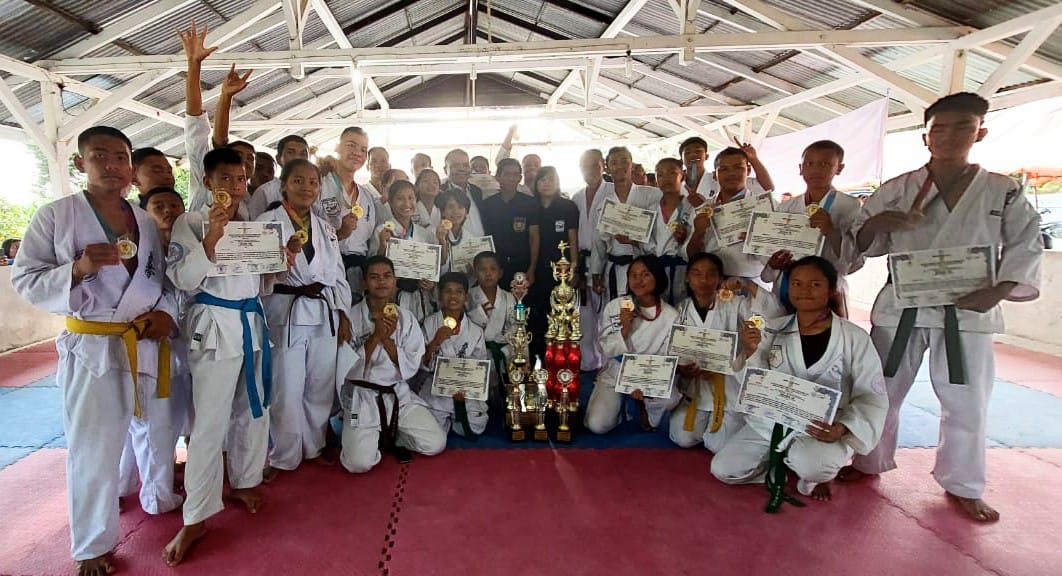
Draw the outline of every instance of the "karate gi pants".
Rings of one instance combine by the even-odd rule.
[[[876,448],[866,456],[857,456],[854,461],[855,468],[864,473],[879,474],[896,468],[895,457],[900,408],[914,380],[928,348],[930,377],[934,391],[941,404],[940,438],[933,474],[938,484],[951,494],[966,498],[982,498],[985,485],[985,433],[988,403],[994,380],[993,334],[959,331],[967,384],[951,384],[949,378],[943,329],[914,328],[895,377],[885,379],[890,404],[881,440]],[[874,326],[871,331],[871,338],[881,358],[886,359],[897,330],[893,327]]]
[[[337,339],[331,335],[328,324],[320,326],[303,326],[298,328],[309,328],[317,335],[313,337],[294,337],[290,348],[286,342],[274,347],[272,352],[274,376],[273,401],[270,411],[270,432],[274,445],[269,460],[271,467],[283,470],[295,470],[303,460],[318,457],[325,444],[325,433],[334,402],[337,354]],[[291,325],[288,330],[297,328]]]
[[[716,453],[711,463],[711,474],[726,484],[764,483],[770,451],[770,440],[754,428],[746,425],[730,438],[722,449]],[[831,481],[852,456],[854,450],[845,442],[825,443],[799,433],[789,446],[785,461],[786,466],[799,476],[798,489],[804,495],[808,496],[817,484]]]
[[[349,408],[344,410],[341,462],[345,469],[353,473],[366,473],[382,459],[379,447],[381,428],[377,418],[365,418],[368,411],[379,411],[375,402],[375,392],[355,388],[355,395],[362,395],[359,424],[352,425]],[[419,401],[412,401],[413,395],[407,389],[404,394],[399,396],[398,417],[396,444],[418,453],[430,456],[443,452],[446,445],[446,433],[441,428],[429,408]],[[395,410],[396,396],[385,393],[384,398],[388,416]],[[370,394],[374,395],[372,399],[368,400]]]
[[[172,377],[170,398],[158,398],[154,384],[145,387],[146,378],[141,376],[140,395],[142,418],[133,417],[127,435],[120,463],[121,496],[128,496],[137,492],[138,481],[140,482],[139,499],[142,509],[149,514],[161,514],[177,509],[182,503],[184,498],[174,492],[174,471],[176,442],[186,422],[188,407],[187,402],[190,397],[190,378],[186,373]]]
[[[722,425],[715,433],[709,431],[713,412],[697,410],[692,432],[685,430],[686,409],[689,404],[689,399],[683,399],[671,414],[669,426],[669,437],[677,445],[684,448],[689,448],[700,444],[713,453],[718,453],[727,441],[731,437],[745,425],[744,415],[726,410]]]

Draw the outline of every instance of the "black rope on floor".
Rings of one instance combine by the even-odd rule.
[[[405,486],[408,478],[409,464],[402,464],[400,470],[399,476],[392,499],[392,504],[380,559],[378,566],[380,570],[381,576],[389,576],[392,557],[401,509],[404,498]]]

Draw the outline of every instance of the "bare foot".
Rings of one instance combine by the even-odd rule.
[[[102,556],[77,562],[77,572],[78,576],[101,576],[114,573],[116,569],[114,563],[112,553],[108,553]]]
[[[275,468],[267,465],[263,471],[263,483],[269,483],[276,479],[280,475],[281,470]]]
[[[231,489],[229,497],[233,499],[238,500],[244,504],[250,513],[255,514],[261,506],[263,499],[260,492],[255,488],[249,488],[245,489]]]
[[[875,475],[862,472],[855,468],[854,466],[849,465],[841,468],[836,478],[841,482],[853,482],[858,481],[866,477]]]
[[[811,496],[815,501],[827,502],[831,501],[832,497],[830,482],[824,482],[816,485],[811,492]]]
[[[329,466],[333,466],[337,464],[339,455],[339,449],[335,446],[326,446],[316,458],[309,459],[309,461],[320,465]]]
[[[966,498],[955,495],[949,492],[947,495],[950,499],[954,500],[966,514],[976,521],[981,522],[995,522],[1000,520],[1000,513],[990,506],[983,499]]]
[[[207,532],[205,522],[200,522],[196,524],[183,526],[173,539],[168,543],[163,552],[162,556],[167,565],[172,566],[179,564],[190,551],[197,541],[203,537]]]

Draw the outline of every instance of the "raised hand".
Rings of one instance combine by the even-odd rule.
[[[233,64],[230,69],[223,82],[221,88],[222,93],[230,96],[238,93],[247,87],[249,78],[254,70],[248,70],[242,77],[235,69],[235,64]]]
[[[187,31],[178,30],[178,34],[180,38],[185,54],[190,62],[200,63],[218,49],[217,47],[205,47],[205,40],[208,33],[208,27],[204,26],[201,31],[198,31],[194,20]]]
[[[75,260],[73,268],[73,274],[76,280],[80,280],[86,277],[96,273],[105,266],[118,264],[121,262],[116,244],[100,243],[87,245],[80,257]]]

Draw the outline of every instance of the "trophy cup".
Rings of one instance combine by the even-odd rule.
[[[560,402],[556,406],[559,418],[556,438],[558,442],[571,443],[571,431],[568,423],[569,415],[569,403],[570,405],[569,393],[567,385],[574,375],[566,369],[561,371],[558,375],[562,385]]]
[[[513,384],[509,390],[507,412],[508,414],[510,437],[513,442],[522,441],[526,439],[525,432],[522,428],[520,420],[520,410],[522,402],[521,395],[521,387],[523,375],[522,371],[510,372],[510,379]]]
[[[536,420],[534,428],[534,439],[537,441],[548,441],[548,434],[545,420],[547,407],[549,403],[546,387],[550,374],[548,370],[541,368],[536,368],[533,373],[536,386],[535,408]]]
[[[576,292],[571,283],[573,270],[565,255],[569,245],[563,241],[557,244],[562,257],[551,265],[554,279],[559,283],[550,292],[550,311],[548,315],[547,346],[546,350],[547,392],[550,406],[558,413],[559,424],[557,438],[558,442],[571,442],[572,437],[568,421],[578,412],[579,384],[578,375],[580,371],[581,360],[580,343],[582,335],[580,329],[580,317]]]
[[[532,336],[527,330],[528,308],[522,303],[528,289],[526,277],[523,273],[516,273],[511,284],[511,291],[517,302],[512,312],[514,328],[506,337],[513,354],[508,365],[509,390],[508,388],[506,412],[511,441],[517,442],[526,440],[525,428],[533,427],[534,415],[530,412],[533,408],[533,395],[524,387],[533,385],[528,363],[529,351],[528,347]]]

